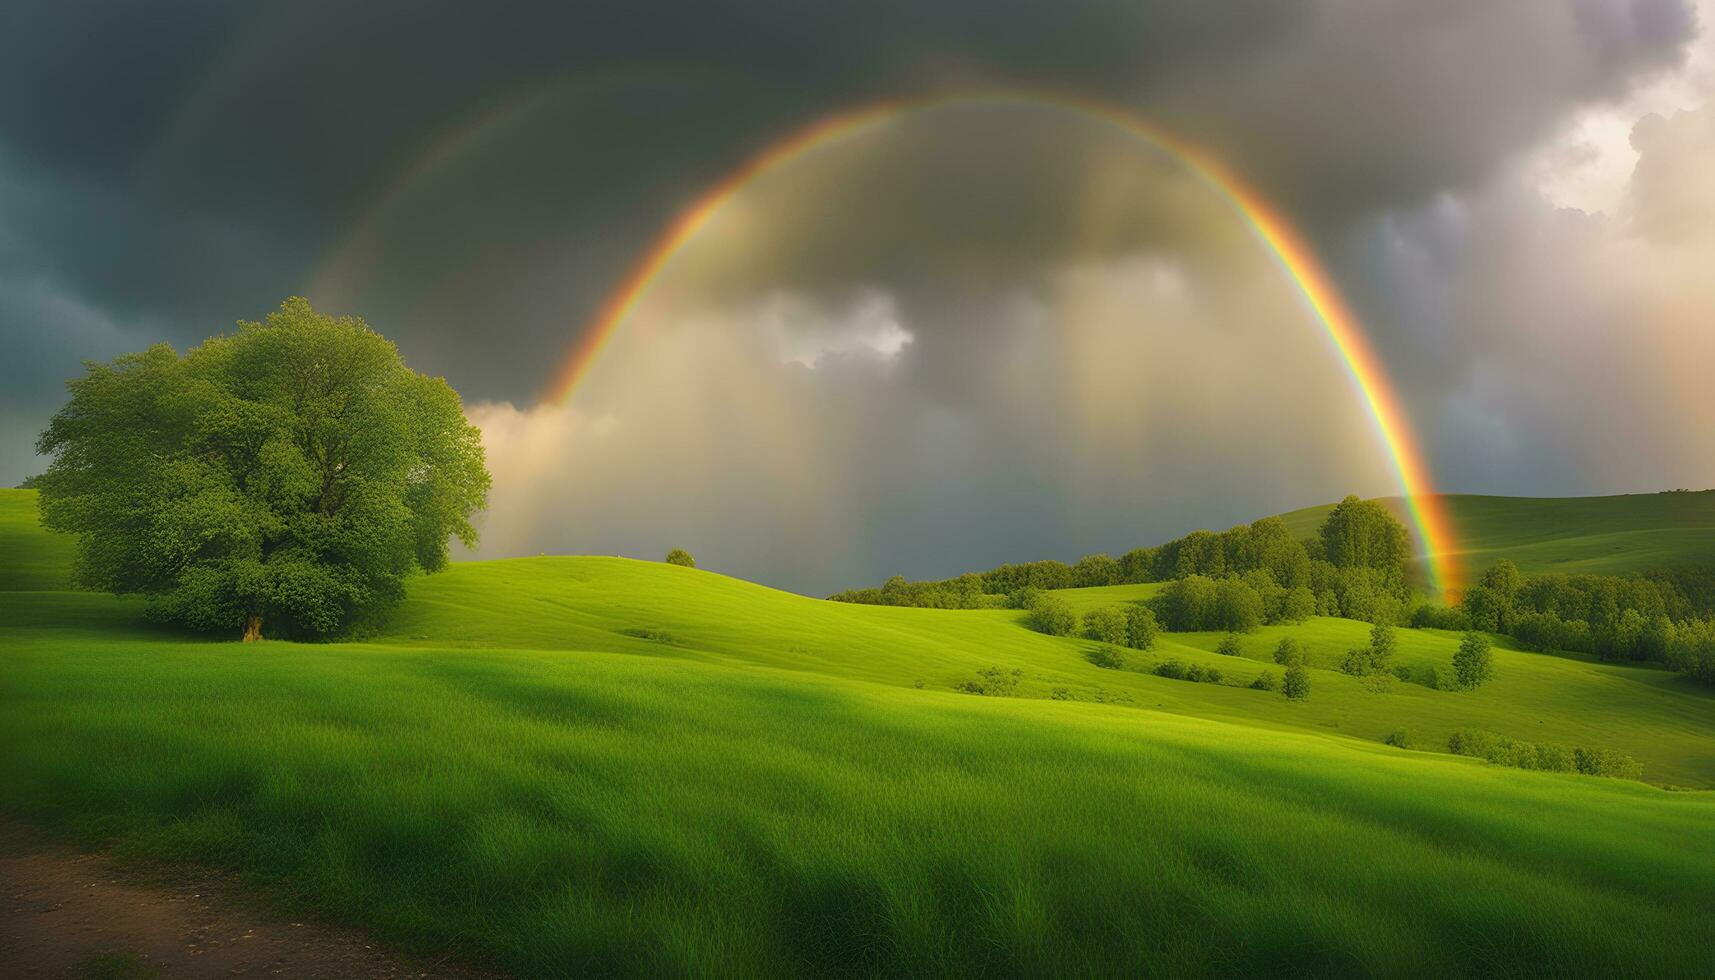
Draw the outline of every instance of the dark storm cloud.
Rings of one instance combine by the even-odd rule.
[[[10,4],[0,17],[0,483],[36,469],[27,447],[81,358],[204,337],[302,290],[333,310],[359,312],[399,342],[415,367],[447,375],[470,400],[530,402],[582,325],[649,241],[704,189],[764,146],[823,114],[880,98],[990,87],[1071,91],[1130,108],[1209,148],[1286,207],[1332,256],[1447,471],[1473,489],[1538,489],[1529,473],[1567,481],[1600,461],[1567,453],[1552,382],[1517,386],[1532,344],[1497,342],[1521,307],[1510,280],[1531,277],[1530,302],[1584,324],[1594,317],[1552,299],[1552,264],[1504,262],[1556,219],[1492,182],[1582,106],[1620,97],[1652,71],[1675,63],[1695,28],[1682,0],[1360,0],[1032,2],[457,4],[437,2],[238,4],[211,2]],[[899,570],[938,575],[977,563],[1130,545],[1355,488],[1382,471],[1345,381],[1299,331],[1269,330],[1289,295],[1245,296],[1259,257],[1237,224],[1218,222],[1173,162],[1123,147],[1117,135],[1050,111],[971,110],[907,119],[827,168],[792,169],[753,195],[769,230],[700,283],[717,316],[739,316],[781,290],[843,331],[865,289],[887,296],[912,342],[893,360],[851,349],[810,370],[784,364],[754,322],[697,342],[696,354],[635,347],[610,355],[668,391],[622,391],[612,418],[480,405],[504,472],[489,540],[501,553],[707,545],[722,568],[801,588],[832,588]],[[1175,258],[1188,295],[1219,297],[1207,310],[1161,298],[1145,344],[1112,309],[1091,336],[1133,347],[1123,375],[1050,321],[1066,274],[1159,249]],[[782,416],[794,423],[767,452],[750,442]],[[1503,437],[1480,438],[1486,415],[1521,418]],[[1308,392],[1269,376],[1282,368],[1320,381]],[[1223,355],[1222,378],[1186,370]],[[1103,290],[1123,290],[1132,277],[1109,268]],[[1259,421],[1252,390],[1274,393]],[[1496,484],[1503,461],[1527,476]],[[1623,427],[1591,418],[1611,442]]]
[[[1618,92],[1639,68],[1671,61],[1690,26],[1677,0],[1551,4],[1314,2],[944,3],[788,4],[752,1],[716,3],[513,4],[391,3],[77,3],[12,5],[0,21],[0,164],[29,190],[0,201],[0,222],[40,254],[58,289],[124,323],[147,316],[181,343],[267,309],[296,287],[385,189],[445,135],[560,79],[591,79],[587,93],[547,112],[422,207],[416,229],[388,238],[388,262],[359,291],[327,300],[354,306],[399,337],[413,357],[482,395],[527,398],[546,375],[543,352],[560,348],[654,231],[703,186],[766,140],[831,108],[883,96],[975,83],[1052,86],[1135,105],[1226,151],[1313,219],[1358,203],[1416,198],[1474,174],[1543,132],[1573,103]],[[486,356],[472,360],[463,348],[472,333],[488,340]],[[52,326],[8,323],[7,333]]]

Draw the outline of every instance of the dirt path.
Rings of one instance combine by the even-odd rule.
[[[171,978],[289,977],[300,978],[447,978],[469,980],[494,976],[450,964],[411,959],[375,946],[360,934],[312,924],[272,920],[253,911],[230,884],[213,877],[188,878],[168,884],[144,882],[119,874],[107,859],[44,845],[22,827],[0,825],[0,975],[17,980],[72,978],[79,980],[165,980]]]

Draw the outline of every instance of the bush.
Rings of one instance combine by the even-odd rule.
[[[1182,680],[1187,679],[1189,669],[1185,663],[1175,659],[1169,659],[1158,664],[1153,670],[1156,675],[1172,679]]]
[[[1641,766],[1632,758],[1608,749],[1595,749],[1575,748],[1574,753],[1574,764],[1577,771],[1582,774],[1617,778],[1638,779],[1641,775]]]
[[[1675,631],[1667,653],[1666,663],[1671,669],[1690,676],[1703,684],[1715,686],[1715,620],[1701,619],[1685,621]]]
[[[1282,691],[1289,700],[1300,701],[1307,699],[1310,689],[1310,679],[1307,671],[1302,664],[1295,664],[1287,668],[1284,675],[1282,686]]]
[[[1223,673],[1218,667],[1207,667],[1203,669],[1201,679],[1204,682],[1218,684],[1223,683],[1224,677]]]
[[[1546,771],[1569,772],[1576,770],[1576,751],[1565,746],[1549,744],[1538,744],[1537,749],[1537,759],[1535,768]]]
[[[1460,729],[1454,731],[1449,738],[1448,747],[1453,754],[1486,758],[1498,750],[1500,737],[1491,732],[1472,729]]]
[[[1453,659],[1453,667],[1459,688],[1467,690],[1475,689],[1493,676],[1493,658],[1488,637],[1481,633],[1472,631],[1466,633]]]
[[[1408,749],[1412,747],[1412,740],[1407,732],[1403,730],[1395,730],[1387,735],[1384,740],[1385,744],[1396,747]]]
[[[1265,670],[1253,679],[1249,686],[1252,689],[1272,692],[1279,690],[1280,684],[1279,678],[1271,671]]]
[[[1317,614],[1317,600],[1315,594],[1306,586],[1299,586],[1288,591],[1285,598],[1279,621],[1289,623],[1299,623]]]
[[[1124,649],[1110,644],[1103,644],[1088,653],[1089,661],[1096,666],[1109,669],[1123,669],[1126,662],[1126,654]]]
[[[978,680],[968,680],[955,685],[955,689],[967,693],[998,697],[1007,697],[1015,694],[1023,672],[1018,668],[1004,669],[998,666],[992,666],[978,671]]]
[[[1306,654],[1302,643],[1295,637],[1288,636],[1282,638],[1275,650],[1273,656],[1274,662],[1283,666],[1304,665],[1306,661]]]
[[[1216,653],[1227,656],[1242,656],[1242,647],[1238,635],[1234,633],[1228,633],[1219,643],[1216,649]]]
[[[1056,686],[1050,690],[1049,697],[1052,700],[1075,700],[1070,689],[1064,686]]]
[[[666,554],[665,563],[690,568],[695,568],[696,564],[692,555],[683,549],[673,548]]]
[[[1469,630],[1471,626],[1469,617],[1462,608],[1422,604],[1415,609],[1410,620],[1410,625],[1415,628],[1429,628],[1460,631]]]
[[[1033,586],[1024,586],[1009,593],[1007,599],[1007,606],[1014,609],[1027,610],[1033,609],[1041,600],[1044,595],[1043,591]]]
[[[1084,635],[1090,639],[1107,644],[1117,645],[1124,644],[1127,638],[1127,621],[1124,613],[1119,607],[1101,607],[1090,611],[1083,616]]]
[[[1120,563],[1107,554],[1094,554],[1082,558],[1072,569],[1072,579],[1075,587],[1089,587],[1114,585],[1121,581]]]
[[[1053,595],[1043,595],[1030,610],[1025,618],[1025,623],[1030,629],[1052,636],[1071,636],[1077,627],[1077,617],[1065,600]]]
[[[1126,645],[1134,649],[1146,650],[1151,648],[1159,630],[1159,626],[1154,611],[1144,605],[1134,605],[1126,608]]]
[[[1264,603],[1261,595],[1255,588],[1238,578],[1226,578],[1217,583],[1212,619],[1203,628],[1224,629],[1234,632],[1252,632],[1262,624],[1264,617]]]
[[[1354,676],[1362,676],[1368,674],[1371,668],[1371,660],[1368,648],[1353,648],[1347,652],[1340,665],[1340,670],[1344,673]]]

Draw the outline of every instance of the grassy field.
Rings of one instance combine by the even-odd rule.
[[[200,863],[236,872],[287,910],[320,914],[427,951],[454,950],[526,975],[995,974],[1694,975],[1707,970],[1715,937],[1715,699],[1668,672],[1499,649],[1496,681],[1472,693],[1398,683],[1380,694],[1330,669],[1368,627],[1334,618],[1249,635],[1241,658],[1214,655],[1215,634],[1171,635],[1127,671],[1091,665],[1089,642],[1030,634],[1013,611],[899,609],[824,603],[704,572],[623,559],[549,558],[465,564],[416,582],[380,637],[342,645],[206,642],[143,625],[138,603],[63,591],[65,548],[40,540],[15,553],[39,555],[0,597],[0,809],[144,863]],[[1402,727],[1431,750],[1461,725],[1523,738],[1614,747],[1643,761],[1646,779],[1696,788],[1518,771],[1377,741]],[[1142,672],[1166,656],[1221,667],[1235,683],[1250,680],[1286,631],[1310,646],[1314,689],[1304,704],[1238,686],[1168,680]],[[1446,667],[1454,637],[1401,630],[1400,663]],[[1016,697],[975,697],[951,689],[989,665],[1023,671]],[[36,538],[14,493],[0,496],[0,543]],[[1064,592],[1080,608],[1139,600],[1152,586]]]
[[[1527,572],[1626,574],[1682,565],[1715,564],[1715,490],[1595,497],[1531,498],[1453,495],[1443,496],[1460,544],[1459,559],[1473,575],[1506,557]],[[1324,505],[1282,515],[1297,537],[1313,536],[1333,505]],[[1387,498],[1383,502],[1403,521],[1410,523],[1401,498]]]

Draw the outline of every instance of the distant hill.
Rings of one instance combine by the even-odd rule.
[[[1457,530],[1461,558],[1469,572],[1478,572],[1507,557],[1527,572],[1624,574],[1683,565],[1715,565],[1715,490],[1588,497],[1536,498],[1446,494],[1442,499]],[[1292,511],[1282,516],[1296,536],[1314,536],[1333,504]],[[1403,499],[1395,496],[1380,501],[1410,526]]]

